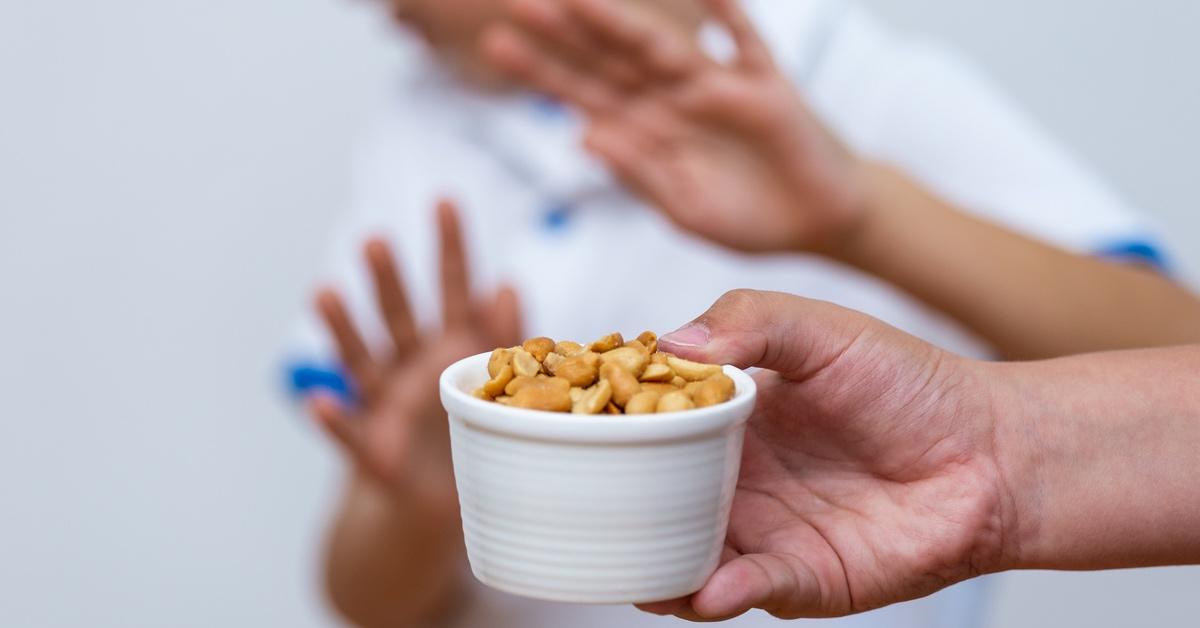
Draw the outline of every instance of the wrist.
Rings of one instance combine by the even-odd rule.
[[[874,253],[881,236],[888,228],[881,223],[886,219],[885,200],[896,194],[895,173],[880,163],[855,156],[852,160],[849,188],[854,191],[848,195],[849,201],[845,203],[846,207],[842,212],[843,217],[826,241],[825,245],[817,252],[829,258],[854,267],[869,271],[870,262],[877,257]]]
[[[1036,549],[1041,532],[1044,508],[1045,490],[1041,477],[1046,460],[1042,445],[1044,440],[1033,408],[1043,404],[1035,388],[1022,381],[1022,371],[1010,363],[979,363],[987,383],[987,404],[992,440],[991,449],[998,499],[999,546],[996,563],[990,571],[995,572],[1026,568],[1036,564]]]

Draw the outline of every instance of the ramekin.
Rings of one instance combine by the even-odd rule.
[[[461,360],[444,371],[440,380],[441,398],[449,416],[453,458],[467,552],[474,576],[486,585],[521,596],[563,602],[601,604],[638,603],[677,598],[697,591],[718,566],[739,468],[745,425],[755,405],[756,389],[752,377],[728,365],[724,369],[737,385],[733,400],[717,406],[663,415],[574,415],[517,409],[475,398],[469,394],[487,380],[488,353]]]

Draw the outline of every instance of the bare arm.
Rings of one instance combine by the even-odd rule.
[[[332,603],[343,616],[358,625],[389,628],[436,624],[451,606],[460,580],[463,551],[446,416],[438,400],[437,377],[453,361],[496,346],[515,344],[520,329],[518,305],[511,290],[502,290],[486,303],[473,303],[459,222],[451,204],[443,203],[439,209],[443,325],[441,330],[417,330],[390,248],[382,241],[369,241],[364,254],[376,288],[377,303],[391,343],[384,351],[369,348],[337,293],[327,290],[317,297],[317,307],[338,346],[341,360],[356,383],[361,401],[359,409],[346,409],[336,400],[319,396],[309,402],[313,415],[346,454],[352,476],[330,531],[326,561],[326,584]]]
[[[682,228],[730,248],[753,252],[818,252],[890,282],[963,323],[1008,358],[1041,358],[1084,352],[1200,341],[1200,299],[1152,272],[1069,253],[976,218],[945,203],[903,176],[850,151],[814,117],[790,81],[775,67],[769,50],[735,0],[705,0],[738,44],[738,55],[727,65],[708,59],[685,30],[663,28],[618,4],[592,0],[563,0],[564,8],[546,0],[524,0],[515,16],[525,30],[495,28],[487,42],[492,60],[515,77],[584,108],[591,121],[587,144],[625,183]],[[587,55],[547,55],[570,45],[565,24],[582,24],[621,45],[595,45]],[[635,86],[611,71],[616,66],[637,71]]]
[[[357,475],[350,482],[328,538],[325,575],[326,586],[330,599],[340,614],[360,626],[398,627],[430,624],[449,612],[453,594],[457,590],[463,553],[461,535],[456,525],[435,526],[436,516],[420,512],[419,500],[399,500],[380,489],[377,483]]]
[[[1010,359],[1033,359],[1097,351],[1200,342],[1200,299],[1149,269],[1073,254],[1026,237],[953,208],[895,171],[875,164],[866,166],[866,210],[858,230],[833,257],[896,285],[966,325]]]
[[[1200,374],[1200,345],[1180,348],[1099,354],[1034,363],[993,365],[1005,416],[996,416],[1001,432],[1000,441],[1011,444],[1002,453],[1012,494],[1020,496],[1011,568],[1084,570],[1164,565],[1200,564]]]

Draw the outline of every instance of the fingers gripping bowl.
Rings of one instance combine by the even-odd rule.
[[[492,354],[481,354],[453,364],[441,375],[440,392],[449,417],[453,458],[467,550],[473,574],[484,584],[518,595],[554,601],[605,604],[649,602],[675,598],[697,591],[719,565],[740,460],[745,424],[753,409],[757,389],[752,378],[734,367],[722,367],[736,387],[732,399],[718,405],[664,414],[566,414],[514,407],[481,399],[473,394],[489,380],[488,363]]]

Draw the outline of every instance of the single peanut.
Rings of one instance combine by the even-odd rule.
[[[621,333],[617,332],[605,336],[598,340],[593,342],[589,347],[591,351],[598,353],[604,353],[620,347],[625,343]]]
[[[523,348],[517,348],[512,351],[512,361],[514,373],[519,376],[533,377],[541,371],[541,363],[531,354]]]
[[[539,376],[532,378],[524,376],[517,376],[504,388],[504,393],[511,396],[515,395],[522,389],[528,386],[545,386],[565,391],[569,391],[571,387],[569,382],[563,378]]]
[[[609,382],[612,388],[612,397],[617,406],[624,407],[630,398],[641,391],[641,386],[636,378],[628,371],[614,363],[604,363],[600,368],[600,378]]]
[[[514,378],[514,372],[511,364],[504,364],[496,375],[482,386],[482,391],[490,397],[496,397],[502,395],[506,388]]]
[[[513,395],[510,403],[513,407],[554,412],[567,412],[571,410],[572,404],[568,391],[554,386],[526,386]]]
[[[694,409],[696,405],[687,393],[677,390],[677,391],[664,395],[659,400],[656,409],[656,413],[666,413],[684,411]]]
[[[510,349],[498,348],[493,351],[489,360],[488,367],[489,377],[494,378],[498,375],[503,367],[511,362],[512,357],[512,353]]]
[[[603,364],[607,364],[612,363],[623,368],[635,377],[639,377],[644,371],[648,363],[649,356],[645,351],[631,347],[620,347],[601,354],[600,359]]]
[[[571,341],[560,341],[555,345],[554,352],[564,357],[571,357],[583,351],[584,347],[579,343]]]
[[[565,359],[563,355],[556,353],[549,353],[542,362],[543,368],[546,372],[552,373],[556,365],[560,363]]]
[[[669,383],[660,383],[648,382],[640,384],[642,391],[651,391],[660,395],[664,395],[679,391],[678,388]]]
[[[587,390],[585,394],[576,402],[572,406],[571,411],[576,414],[598,414],[604,409],[611,399],[612,393],[612,388],[608,381],[603,379]]]
[[[554,375],[566,379],[573,387],[588,387],[594,383],[598,375],[598,369],[600,358],[597,354],[590,352],[584,352],[565,359],[558,363],[552,371]]]
[[[637,337],[637,340],[643,344],[651,354],[657,352],[657,335],[652,331],[645,331]]]
[[[723,403],[732,398],[735,391],[735,385],[732,379],[722,373],[718,373],[700,383],[696,390],[692,395],[696,407],[703,408]]]
[[[700,381],[720,372],[722,368],[718,365],[704,364],[690,361],[672,356],[668,356],[667,361],[668,365],[674,370],[676,374],[688,381]]]
[[[647,365],[640,378],[641,382],[652,382],[669,383],[675,376],[674,372],[665,364],[652,364]]]
[[[555,346],[555,341],[547,337],[539,337],[527,340],[523,343],[522,348],[529,353],[539,362],[544,361],[548,354],[554,350]]]
[[[633,396],[626,404],[624,410],[627,415],[646,414],[652,414],[656,412],[658,402],[661,396],[659,393],[652,391],[642,391]]]
[[[688,381],[681,377],[677,375],[672,379],[670,383],[678,388],[682,388],[685,387]]]

